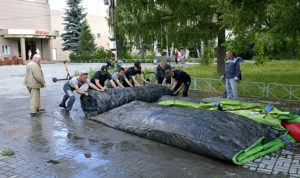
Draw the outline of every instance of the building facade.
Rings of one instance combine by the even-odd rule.
[[[90,26],[91,31],[95,37],[95,42],[98,47],[103,47],[104,49],[108,49],[110,40],[109,39],[109,29],[106,18],[102,16],[91,15],[87,15],[86,19],[87,19],[88,23]],[[53,60],[69,60],[69,57],[70,51],[62,51],[63,46],[62,45],[63,41],[61,37],[59,36],[54,40],[52,40],[52,52]],[[58,31],[61,35],[64,31],[64,26],[62,25],[63,21],[64,12],[60,10],[51,10],[51,30],[54,31]]]
[[[51,31],[50,12],[50,7],[47,0],[1,0],[0,13],[0,44],[1,48],[0,59],[4,59],[5,56],[11,58],[15,56],[21,58],[25,62],[30,58],[36,53],[39,53],[42,57],[42,61],[46,62],[52,60],[51,48],[51,40],[57,37],[59,32]],[[30,52],[31,51],[32,56],[29,56]]]
[[[12,58],[17,57],[22,59],[25,64],[35,53],[39,53],[41,55],[43,63],[51,62],[54,60],[69,60],[70,51],[62,51],[63,46],[62,45],[63,42],[59,35],[64,32],[63,20],[64,12],[59,10],[51,10],[48,0],[1,0],[0,11],[0,58],[2,61],[5,57]],[[108,40],[109,32],[108,25],[105,17],[97,16],[87,16],[87,20],[91,28],[92,33],[95,35],[95,41],[97,45],[108,49],[109,39]]]

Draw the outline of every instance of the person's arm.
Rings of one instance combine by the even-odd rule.
[[[38,65],[37,67],[38,64],[34,65],[36,66],[31,66],[33,76],[35,80],[39,83],[44,86],[45,84],[45,82],[42,70],[41,69]]]
[[[140,85],[135,78],[135,76],[131,76],[132,79],[136,86],[140,86]]]
[[[132,83],[126,78],[125,80],[127,84],[131,87],[133,87]]]
[[[171,90],[174,91],[174,89],[178,82],[176,79],[174,82],[173,88],[172,86]]]
[[[167,80],[167,78],[164,78],[164,79],[161,85],[164,86],[164,84]]]
[[[117,87],[114,81],[113,80],[113,79],[108,80],[110,81],[111,85],[115,88],[117,88]]]
[[[142,74],[139,74],[140,77],[142,81],[143,81],[148,84],[149,84],[149,81],[145,80]]]
[[[116,80],[117,85],[122,88],[125,88],[119,80]],[[130,81],[129,83],[131,84]],[[127,79],[126,78],[126,80],[127,80]]]
[[[177,94],[185,85],[183,81],[181,84],[181,86],[176,90],[178,91],[174,91],[174,94]]]
[[[102,90],[103,91],[106,89],[102,86],[101,85],[98,79],[95,79],[96,86]]]
[[[234,79],[237,83],[238,82],[240,73],[241,72],[240,69],[239,61],[237,59],[235,66],[235,75]]]
[[[92,83],[87,84],[92,88],[97,91],[105,91],[101,89],[100,89],[95,85]]]
[[[88,93],[86,92],[84,92],[78,89],[80,88],[77,86],[75,86],[75,89],[78,94],[88,96]]]

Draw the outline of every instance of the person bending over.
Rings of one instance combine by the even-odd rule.
[[[148,84],[149,84],[149,82],[145,80],[141,72],[141,66],[140,62],[135,62],[133,67],[128,68],[126,72],[125,71],[125,75],[129,81],[130,81],[133,86],[135,85],[136,86],[141,86],[137,81],[135,77],[138,73],[140,77],[142,81],[143,81]],[[124,87],[128,87],[131,86],[126,83],[128,82],[123,82]]]
[[[101,91],[104,91],[105,89],[104,85],[106,80],[109,80],[111,84],[114,87],[112,88],[116,88],[116,85],[111,77],[110,72],[109,74],[108,69],[106,65],[103,65],[100,70],[101,71],[97,71],[93,76],[91,80],[91,84],[92,83],[97,86],[97,87],[101,89]],[[92,89],[90,86],[89,89]]]
[[[156,72],[156,84],[158,84],[165,85],[163,84],[167,83],[167,87],[170,88],[171,84],[171,78],[166,76],[165,71],[167,70],[171,70],[171,66],[169,64],[168,65],[166,61],[162,61],[157,67]]]
[[[133,86],[130,82],[125,75],[125,69],[122,67],[121,66],[118,70],[118,72],[114,72],[111,77],[118,87],[124,88],[123,84],[122,83],[126,82],[130,87],[134,87]],[[107,80],[106,82],[106,86],[109,88],[113,88],[112,84]]]
[[[176,95],[178,95],[179,91],[183,90],[184,88],[182,97],[186,97],[188,96],[188,92],[191,80],[190,76],[185,72],[179,69],[173,71],[169,70],[166,70],[166,76],[171,77],[173,77],[175,79],[174,84],[171,89],[174,93]]]
[[[61,107],[66,108],[66,114],[70,114],[69,113],[71,110],[75,101],[75,97],[73,93],[73,92],[75,89],[77,93],[83,95],[88,96],[88,93],[80,90],[79,89],[82,85],[87,84],[94,89],[98,91],[100,91],[101,90],[87,79],[88,75],[88,73],[82,73],[79,77],[77,76],[66,82],[63,87],[65,94],[60,104],[58,105]],[[67,106],[66,103],[67,99],[68,101]]]

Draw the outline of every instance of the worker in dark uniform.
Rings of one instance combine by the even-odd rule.
[[[190,76],[185,72],[179,69],[178,69],[173,71],[170,70],[166,70],[166,78],[169,77],[173,77],[175,79],[173,87],[170,89],[175,93],[173,94],[178,95],[179,91],[180,91],[184,88],[182,97],[186,97],[188,96],[188,92],[191,80]]]
[[[111,77],[110,73],[109,73],[106,65],[103,65],[101,68],[101,70],[96,72],[93,76],[91,80],[91,84],[92,83],[102,90],[103,92],[105,89],[104,84],[106,80],[110,80],[109,81],[114,88],[116,88],[117,87],[112,78]],[[90,86],[89,89],[92,89]]]
[[[145,80],[141,72],[141,66],[140,62],[135,62],[133,67],[128,68],[126,72],[125,73],[126,78],[131,82],[133,86],[140,86],[140,85],[137,81],[135,77],[137,73],[140,77],[142,81],[143,81],[148,84],[149,84],[149,82]],[[123,82],[123,86],[126,87],[131,87],[125,82]]]
[[[167,70],[171,70],[171,66],[169,64],[168,65],[166,61],[162,61],[157,67],[155,77],[156,75],[156,84],[158,84],[165,85],[163,84],[167,83],[167,87],[170,88],[171,84],[171,79],[170,77],[166,78],[166,76],[165,71]]]

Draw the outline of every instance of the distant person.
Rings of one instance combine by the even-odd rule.
[[[108,80],[109,80],[109,81],[113,87],[114,88],[116,88],[116,85],[111,77],[110,72],[109,74],[108,69],[106,65],[103,65],[100,70],[101,71],[97,71],[93,76],[91,80],[91,84],[92,83],[102,90],[103,92],[105,89],[105,81]],[[92,89],[90,86],[89,89]]]
[[[172,71],[170,70],[166,70],[166,76],[169,77],[173,77],[175,79],[173,87],[170,89],[175,93],[173,94],[178,95],[179,91],[183,90],[184,88],[182,97],[186,97],[188,96],[188,92],[191,80],[191,77],[185,72],[179,69]]]
[[[75,101],[75,97],[73,93],[73,92],[75,89],[78,94],[88,96],[88,93],[80,90],[79,89],[82,85],[87,84],[94,89],[98,91],[100,91],[100,89],[98,88],[86,78],[88,78],[88,73],[80,73],[82,74],[78,77],[79,76],[74,77],[70,80],[65,83],[63,87],[65,94],[60,104],[58,105],[61,107],[66,108],[66,114],[69,115],[69,113],[71,110]],[[67,106],[66,103],[67,99],[68,101]]]
[[[156,84],[158,84],[165,85],[163,84],[167,83],[167,87],[170,88],[171,84],[171,79],[170,77],[166,77],[165,71],[167,70],[171,70],[171,65],[168,64],[164,61],[163,61],[157,66],[156,71],[156,75],[155,73],[156,79]]]
[[[24,84],[27,88],[31,96],[30,103],[30,114],[32,115],[36,115],[37,113],[45,110],[46,109],[42,108],[40,98],[40,88],[44,88],[46,86],[45,81],[42,70],[40,64],[41,58],[42,57],[36,54],[33,56],[33,60],[26,65],[26,71],[25,75]]]
[[[30,60],[32,55],[32,52],[29,48],[28,53],[28,60]]]
[[[122,67],[121,66],[118,70],[118,72],[114,72],[111,77],[117,86],[121,88],[125,88],[124,87],[122,83],[126,82],[130,87],[134,87],[133,86],[130,82],[125,75],[125,69]],[[113,86],[107,79],[106,84],[106,86],[109,88],[113,88]]]
[[[109,68],[113,67],[112,66],[110,59],[109,61],[108,58],[105,58],[106,66]]]
[[[178,51],[176,49],[175,56],[175,61],[177,65],[178,63]]]
[[[40,51],[37,47],[36,52],[36,54],[40,55]]]
[[[232,51],[231,52],[230,50],[226,52],[227,60],[225,64],[225,71],[223,77],[222,75],[222,79],[224,78],[226,83],[227,99],[238,99],[237,88],[236,84],[239,80],[239,77],[241,74],[239,62],[237,58],[234,58]]]
[[[183,49],[181,51],[181,63],[184,64],[185,64],[185,53]]]
[[[145,80],[142,74],[141,70],[141,66],[140,62],[136,61],[138,62],[135,62],[133,67],[128,68],[125,73],[125,75],[129,81],[130,81],[133,86],[135,85],[136,86],[141,86],[138,82],[135,77],[138,73],[140,77],[142,81],[143,81],[148,84],[149,84],[149,82]],[[124,87],[129,87],[129,85],[125,82],[123,82]]]

